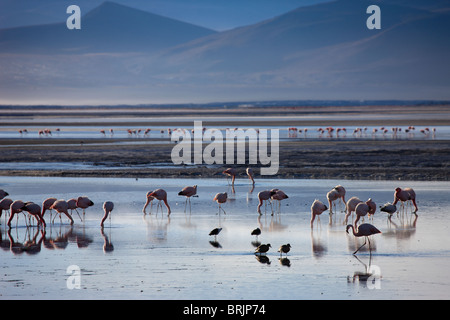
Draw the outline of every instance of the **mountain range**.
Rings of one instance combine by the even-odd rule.
[[[300,8],[258,23],[220,32],[110,2],[106,2],[82,16],[82,30],[68,30],[64,23],[0,29],[0,103],[60,103],[65,104],[98,103],[193,102],[225,100],[315,99],[450,99],[450,1],[402,0],[337,0]],[[376,3],[381,9],[381,30],[370,30],[366,27],[367,7]]]

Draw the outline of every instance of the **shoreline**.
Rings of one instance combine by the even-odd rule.
[[[450,140],[438,140],[416,141],[410,144],[400,140],[376,141],[360,140],[362,141],[299,141],[279,142],[280,166],[277,174],[273,176],[263,176],[263,178],[277,178],[371,180],[407,180],[430,181],[450,181]],[[238,177],[246,178],[245,169],[250,165],[239,165],[215,164],[212,168],[205,165],[172,167],[171,156],[173,144],[129,144],[111,146],[106,144],[92,145],[86,143],[82,145],[68,147],[64,144],[42,145],[14,145],[2,147],[3,153],[0,165],[0,176],[25,176],[101,177],[129,177],[136,178],[197,177],[202,178],[225,177],[221,172],[228,167],[234,167],[239,171]],[[51,164],[52,162],[85,163],[100,167],[85,169],[44,169],[40,170],[30,169],[2,169],[1,162],[10,163],[25,162]],[[261,176],[257,165],[251,165],[256,175],[256,179]],[[164,168],[168,164],[171,168]]]

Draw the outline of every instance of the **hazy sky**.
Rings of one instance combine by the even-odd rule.
[[[279,15],[301,6],[330,1],[331,0],[114,0],[114,2],[151,12],[220,31],[254,23]],[[0,0],[0,28],[58,22],[63,22],[68,17],[64,10],[71,4],[79,5],[83,15],[105,1],[103,0]]]

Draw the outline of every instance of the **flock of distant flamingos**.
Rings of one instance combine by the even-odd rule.
[[[29,214],[28,219],[31,225],[31,217],[35,218],[39,227],[46,228],[44,217],[46,210],[55,210],[59,215],[61,222],[61,214],[65,214],[72,225],[74,221],[71,215],[74,209],[82,221],[85,215],[85,210],[95,204],[88,197],[82,196],[68,200],[49,198],[44,200],[41,208],[39,204],[6,198],[9,194],[4,190],[0,190],[0,219],[4,210],[10,214],[7,224],[10,229],[13,216],[22,212],[26,218],[25,212]],[[376,227],[368,223],[357,224],[361,217],[374,215],[376,206],[372,199],[362,201],[356,197],[352,197],[346,203],[345,198],[346,191],[343,186],[339,185],[330,190],[326,195],[329,207],[317,199],[311,204],[311,228],[313,228],[316,216],[318,217],[326,210],[330,209],[330,217],[333,213],[333,207],[336,208],[336,202],[342,201],[346,211],[344,222],[345,225],[353,211],[356,215],[355,223],[347,225],[346,230],[352,229],[354,237],[365,237],[365,243],[353,253],[356,254],[368,241],[370,250],[370,236],[381,232]],[[380,211],[385,212],[391,217],[398,210],[396,205],[399,200],[404,210],[404,203],[412,202],[414,207],[413,214],[417,213],[416,194],[412,188],[396,188],[394,194],[394,202],[380,206]],[[272,201],[278,201],[278,215],[281,209],[281,201],[289,197],[281,190],[275,189],[260,191],[258,195],[257,213],[262,216],[261,208],[264,203],[267,211],[267,201],[272,208],[272,216],[274,213]],[[153,200],[158,200],[158,206],[163,211],[161,201],[167,208],[167,214],[171,215],[171,209],[167,199],[167,192],[161,188],[146,193],[146,202],[142,211],[146,215],[146,209],[149,204],[153,205]],[[186,197],[185,210],[188,202],[190,203],[190,198],[197,196],[197,185],[184,187],[177,195]],[[228,196],[226,192],[216,194],[213,200],[218,203],[218,214],[222,213],[227,214],[221,205],[227,202]],[[111,216],[111,212],[114,207],[114,203],[110,201],[103,202],[104,215],[100,224],[103,229],[105,219]],[[233,186],[238,171],[233,168],[229,168],[222,172],[230,178]],[[261,244],[254,253],[263,254],[269,250],[271,244]],[[251,168],[247,168],[246,172],[253,185],[255,184],[254,175]],[[291,246],[287,244],[279,248],[280,254],[289,252]],[[214,228],[209,235],[217,237],[222,228]],[[258,227],[250,233],[257,236],[262,232]],[[83,209],[83,218],[79,215],[77,209]],[[54,223],[56,216],[50,223]]]
[[[330,127],[323,128],[321,127],[314,129],[291,127],[287,127],[288,138],[305,138],[309,137],[311,132],[317,132],[313,137],[324,138],[343,138],[347,137],[347,131],[352,132],[352,137],[357,138],[366,137],[370,137],[374,138],[378,136],[387,138],[389,134],[393,139],[398,138],[411,138],[415,137],[415,132],[420,132],[421,136],[426,138],[430,137],[434,139],[436,134],[436,128],[426,128],[418,130],[413,126],[409,126],[404,128],[400,127],[394,127],[388,128],[386,127],[372,128],[371,132],[367,127],[359,127],[352,129],[348,129],[344,127]],[[152,130],[150,127],[145,129],[125,129],[129,137],[148,137]],[[188,130],[181,128],[167,128],[166,130],[162,129],[153,129],[153,132],[159,132],[161,135],[166,133],[170,136],[174,131],[183,131]],[[45,128],[37,131],[39,137],[52,137],[52,130]],[[102,129],[98,132],[104,137],[106,137],[108,133],[110,137],[114,136],[115,131],[112,129]],[[31,132],[27,129],[19,129],[18,133],[23,136]],[[53,130],[57,133],[61,132],[60,127]],[[225,130],[235,130],[238,128],[227,128]]]

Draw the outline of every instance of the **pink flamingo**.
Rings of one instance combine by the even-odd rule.
[[[168,215],[170,215],[171,211],[170,207],[167,201],[167,194],[165,190],[161,189],[157,189],[152,192],[151,192],[149,196],[153,197],[159,201],[158,205],[161,206],[161,210],[162,212],[162,208],[161,201],[163,201],[168,210]]]
[[[324,211],[328,209],[326,205],[325,205],[320,201],[316,199],[313,203],[311,207],[311,218],[310,225],[311,223],[311,228],[313,228],[313,223],[315,219],[315,217],[321,215]]]
[[[235,178],[237,173],[236,169],[232,168],[229,168],[225,170],[222,173],[227,175],[227,180],[228,182],[228,177],[231,177],[232,179],[232,183],[230,184],[234,185]]]
[[[360,203],[362,203],[362,201],[357,197],[353,197],[349,199],[346,204],[346,210],[347,212],[344,219],[344,223],[347,223],[348,219],[348,218],[353,211],[355,211],[356,206]]]
[[[72,210],[71,211],[71,217],[73,214],[73,210],[75,210],[81,221],[83,221],[78,211],[77,210],[78,206],[77,208],[77,199],[73,198],[68,200],[67,201],[68,205],[68,209]]]
[[[197,195],[197,185],[193,185],[195,186],[188,186],[182,189],[178,194],[178,195],[186,197],[185,208],[184,210],[186,211],[187,202],[189,201],[190,207],[191,209],[191,203],[190,198]]]
[[[262,214],[260,209],[264,201],[269,201],[270,204],[272,208],[272,215],[273,213],[273,209],[272,204],[270,201],[271,196],[275,194],[276,192],[277,191],[269,190],[265,190],[258,193],[258,197],[259,203],[257,207],[257,211],[260,215]],[[267,205],[267,202],[265,202],[265,205]]]
[[[52,209],[56,210],[59,214],[61,220],[61,213],[63,213],[68,217],[71,222],[70,224],[73,225],[74,223],[74,222],[71,216],[68,212],[68,205],[67,201],[61,199],[54,202],[50,209]],[[53,221],[54,223],[54,218]]]
[[[376,209],[376,205],[375,204],[370,197],[366,202],[362,202],[356,205],[355,209],[356,219],[354,223],[355,227],[356,226],[359,219],[367,214],[370,216],[374,214]]]
[[[7,223],[8,227],[11,228],[11,222],[15,214],[18,213],[22,212],[22,208],[24,207],[24,202],[20,200],[16,200],[12,202],[10,206],[10,215],[9,219]]]
[[[150,212],[151,211],[153,204],[154,197],[150,195],[154,191],[148,191],[146,195],[146,199],[147,199],[142,211],[143,211],[144,215],[146,214],[146,210],[145,212],[147,206],[149,205],[147,204],[151,204]]]
[[[350,228],[352,228],[353,234],[356,237],[360,237],[364,236],[365,237],[365,241],[363,245],[358,248],[353,254],[355,254],[366,244],[367,240],[369,244],[369,251],[371,251],[370,241],[369,236],[376,234],[381,233],[376,227],[370,224],[366,223],[362,224],[358,227],[356,233],[354,226],[350,224],[346,226],[346,230],[347,234]]]
[[[0,217],[2,216],[3,210],[4,210],[9,212],[11,204],[13,203],[13,200],[8,198],[5,198],[0,201]]]
[[[94,205],[94,204],[88,197],[84,196],[81,196],[77,198],[76,205],[79,208],[83,209],[83,221],[85,217],[85,209],[87,209],[89,207]]]
[[[290,198],[281,190],[277,189],[273,189],[270,191],[274,193],[271,195],[271,199],[273,200],[277,200],[278,202],[278,212],[280,212],[281,206],[281,201],[285,199]],[[273,211],[272,214],[273,216]]]
[[[333,202],[339,199],[339,194],[337,190],[333,189],[329,191],[326,196],[330,207],[330,213],[333,213]]]
[[[108,217],[109,216],[110,218],[110,214],[114,208],[114,203],[110,201],[105,201],[103,205],[103,208],[105,213],[101,221],[101,227],[103,227],[104,222]]]
[[[42,224],[44,228],[45,226],[46,228],[46,224],[41,214],[41,208],[39,205],[32,202],[26,202],[22,208],[20,208],[24,211],[26,211],[36,219],[38,224]]]
[[[255,183],[253,171],[251,168],[247,168],[246,171],[248,177],[252,182],[253,186]]]
[[[48,198],[44,200],[42,204],[42,210],[41,214],[43,218],[44,216],[44,215],[47,210],[51,210],[50,208],[57,199],[55,198]]]
[[[406,188],[402,189],[398,187],[398,188],[395,189],[394,196],[394,202],[391,204],[395,205],[399,200],[402,202],[402,206],[403,206],[403,202],[411,200],[415,208],[414,214],[415,213],[419,210],[418,209],[416,202],[416,196],[415,191],[411,188]]]
[[[5,191],[6,190],[0,189],[0,190],[0,199],[2,199],[9,195],[10,194]]]
[[[227,201],[227,197],[228,197],[226,192],[224,193],[217,193],[213,199],[213,201],[216,201],[219,205],[219,209],[218,214],[220,214],[220,210],[221,210],[226,214],[225,210],[221,207],[221,204],[225,203]]]
[[[338,192],[339,196],[339,197],[344,205],[344,207],[346,203],[345,198],[346,191],[344,187],[342,185],[338,185],[333,188]]]

